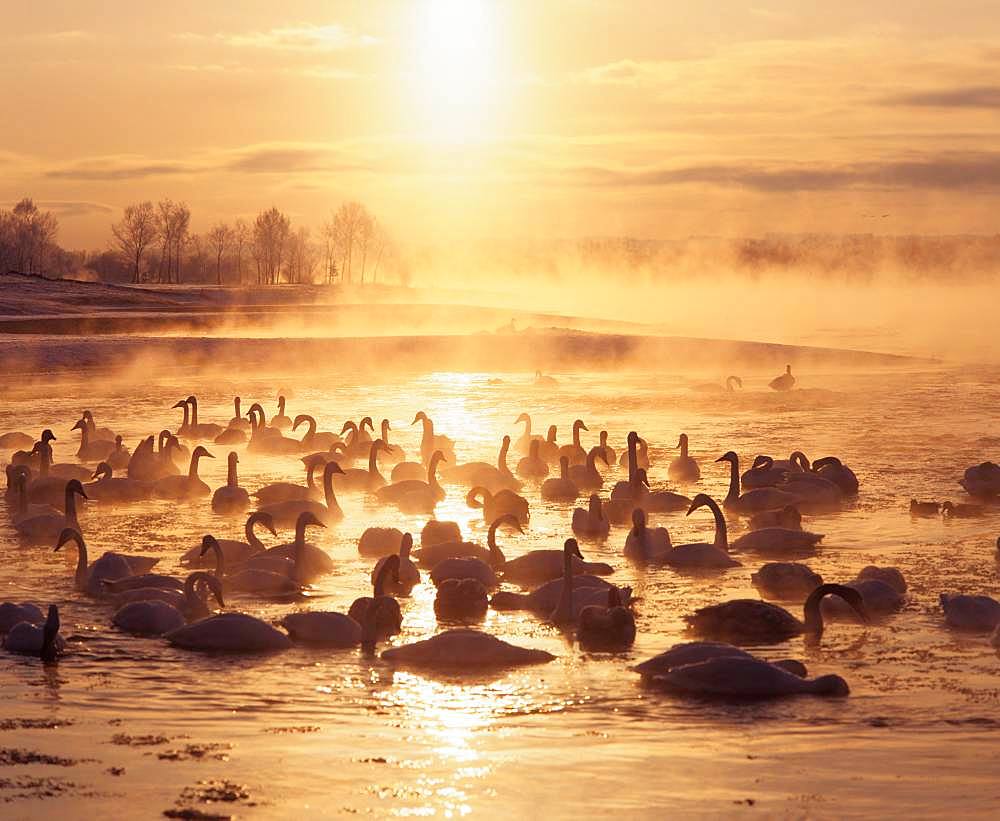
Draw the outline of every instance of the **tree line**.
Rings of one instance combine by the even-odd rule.
[[[231,222],[218,222],[202,235],[190,232],[191,212],[187,205],[166,199],[159,202],[145,201],[126,206],[120,220],[112,225],[112,249],[90,262],[99,274],[120,276],[125,269],[132,283],[150,282],[169,283],[213,281],[220,285],[334,282],[375,282],[387,255],[393,252],[388,234],[364,205],[353,201],[342,204],[323,225],[316,240],[307,226],[293,227],[291,219],[274,206],[259,213],[252,222],[239,218]]]
[[[54,270],[61,273],[72,266],[74,261],[72,254],[61,249],[56,243],[58,231],[58,220],[52,212],[41,210],[31,198],[23,198],[10,209],[0,209],[0,271],[14,270],[25,273],[41,273]]]

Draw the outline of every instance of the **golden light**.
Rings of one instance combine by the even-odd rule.
[[[456,142],[488,135],[492,105],[497,83],[496,5],[490,0],[425,0],[414,5],[413,31],[414,53],[410,76],[412,100],[420,133],[432,141]]]

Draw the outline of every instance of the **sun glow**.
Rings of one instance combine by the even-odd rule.
[[[411,73],[412,99],[420,132],[434,141],[459,142],[487,135],[494,106],[497,83],[496,5],[490,0],[427,0],[414,6],[414,53]]]

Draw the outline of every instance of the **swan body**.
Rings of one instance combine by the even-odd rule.
[[[435,616],[440,620],[463,621],[483,619],[488,609],[487,587],[475,578],[455,578],[444,579],[437,587],[434,603]]]
[[[803,601],[818,587],[823,583],[823,578],[806,565],[792,562],[771,562],[764,565],[751,575],[751,582],[762,596],[787,601]]]
[[[540,454],[541,441],[537,439],[533,439],[529,446],[529,451],[528,455],[519,460],[516,470],[518,476],[528,479],[541,479],[548,476],[549,470],[548,463]]]
[[[690,507],[692,500],[681,494],[663,490],[655,491],[649,490],[648,477],[644,468],[637,468],[637,475],[639,482],[639,490],[638,495],[633,496],[633,501],[648,512],[671,512],[685,510]]]
[[[15,519],[14,528],[20,537],[36,543],[43,542],[51,543],[67,528],[79,529],[76,505],[76,496],[88,499],[79,481],[71,480],[64,483],[64,506],[65,514],[43,512],[37,515],[28,515]]]
[[[12,626],[4,640],[4,647],[10,653],[39,656],[45,663],[52,663],[65,649],[65,642],[58,633],[60,625],[58,610],[55,605],[49,605],[47,618],[42,626],[29,621],[22,621]]]
[[[630,609],[622,604],[617,587],[611,587],[608,592],[608,600],[606,605],[588,605],[581,610],[577,625],[577,639],[581,647],[588,650],[619,650],[630,646],[634,643],[636,632],[634,615]]]
[[[773,698],[804,694],[841,697],[847,696],[850,690],[846,681],[840,676],[831,674],[812,679],[801,678],[774,664],[759,659],[728,656],[719,657],[695,664],[674,668],[656,679],[656,683],[675,691],[691,695],[733,698]]]
[[[880,578],[860,578],[846,584],[860,594],[867,614],[873,618],[884,618],[902,609],[906,602],[905,596],[890,584]],[[853,613],[850,608],[841,601],[830,598],[821,603],[824,618],[828,620],[857,620],[857,614]]]
[[[285,616],[280,623],[287,631],[293,642],[340,648],[354,647],[362,642],[362,626],[353,617],[337,612],[313,611],[307,612],[293,613]]]
[[[800,621],[785,609],[773,604],[752,599],[737,599],[701,608],[685,618],[693,631],[706,637],[741,644],[780,642],[804,633],[814,636],[822,635],[824,626],[820,606],[823,597],[830,594],[837,595],[846,600],[863,619],[867,619],[862,598],[858,591],[843,585],[826,583],[816,588],[807,599],[804,606],[804,620]]]
[[[911,516],[918,517],[937,517],[940,513],[940,504],[934,501],[922,502],[911,498],[909,510]]]
[[[386,556],[398,553],[403,539],[403,532],[397,528],[391,527],[369,527],[362,534],[359,540],[358,551],[360,555],[380,558]]]
[[[531,418],[527,413],[522,413],[516,419],[515,424],[525,423],[525,427],[524,431],[514,444],[515,452],[525,455],[529,453],[532,441],[540,441],[542,437],[532,434],[532,423]]]
[[[0,605],[0,633],[6,633],[17,624],[23,621],[38,624],[44,623],[45,617],[42,612],[36,605],[29,603],[17,604],[3,601]]]
[[[752,515],[749,520],[749,526],[751,530],[760,530],[768,528],[781,528],[791,530],[801,530],[801,513],[793,504],[777,510],[763,511]]]
[[[663,561],[675,568],[695,568],[714,569],[740,566],[740,562],[733,559],[729,554],[726,522],[721,509],[714,500],[704,494],[697,494],[688,511],[688,516],[701,507],[707,507],[712,511],[715,522],[715,537],[713,543],[691,543],[676,546],[664,556]]]
[[[796,380],[792,374],[790,365],[786,365],[786,369],[785,373],[773,379],[769,383],[769,387],[773,390],[781,392],[789,391],[794,387]]]
[[[510,591],[499,591],[494,594],[490,603],[493,608],[500,611],[528,611],[539,616],[546,616],[552,613],[556,607],[561,596],[565,578],[561,576],[544,583],[529,593],[518,593]],[[613,585],[598,576],[587,574],[575,574],[573,579],[576,592],[595,590],[600,591],[606,602],[607,592]],[[619,596],[628,602],[631,598],[631,588],[619,588]]]
[[[169,632],[165,636],[169,643],[184,649],[213,652],[264,652],[291,648],[291,641],[287,635],[262,620],[243,613],[222,613],[198,621]]]
[[[198,463],[201,458],[215,458],[205,447],[199,445],[192,452],[188,474],[184,476],[168,476],[157,481],[153,487],[154,495],[159,498],[179,501],[188,500],[210,495],[211,489],[198,475]]]
[[[577,541],[571,538],[566,540],[562,554],[563,563],[562,584],[558,601],[548,618],[555,625],[563,626],[578,623],[583,613],[593,605],[607,609],[612,593],[602,587],[596,588],[584,588],[577,586],[574,563],[583,561]],[[614,601],[617,607],[621,605],[616,587]]]
[[[294,500],[287,500],[264,505],[259,508],[260,512],[269,514],[276,526],[294,526],[301,513],[308,512],[325,525],[335,524],[343,518],[343,512],[337,501],[333,486],[333,475],[343,472],[336,462],[329,462],[324,466],[323,483],[326,505],[310,499]]]
[[[249,420],[243,417],[241,409],[241,396],[234,396],[234,415],[229,421],[227,426],[229,430],[234,430],[246,433],[250,431],[251,426]]]
[[[438,450],[431,456],[428,464],[426,480],[408,480],[380,487],[376,492],[376,497],[380,502],[394,504],[402,510],[418,512],[433,510],[437,503],[445,498],[445,492],[438,482],[436,474],[438,464],[446,459],[442,451]]]
[[[939,598],[948,626],[955,629],[973,632],[992,632],[1000,625],[1000,603],[990,597],[983,595],[950,594],[942,593]]]
[[[494,494],[502,490],[508,490],[515,491],[521,488],[522,484],[510,471],[506,461],[510,446],[510,436],[504,436],[501,445],[496,465],[483,462],[473,462],[456,465],[442,471],[442,475],[447,481],[471,487],[482,486]]]
[[[560,468],[560,477],[547,478],[541,485],[541,498],[551,501],[562,501],[569,502],[574,501],[580,496],[580,490],[569,477],[569,458],[561,455],[559,462]]]
[[[598,539],[606,537],[610,530],[610,522],[603,514],[601,501],[599,496],[592,494],[589,499],[587,508],[575,508],[572,515],[571,524],[573,533],[580,538],[587,538]]]
[[[806,531],[790,529],[779,527],[770,527],[757,530],[753,530],[741,536],[734,541],[733,546],[740,551],[755,552],[764,555],[774,556],[797,555],[814,552],[816,545],[824,538],[823,534],[817,534]]]
[[[243,488],[239,486],[237,472],[238,456],[236,452],[230,452],[228,456],[228,467],[227,484],[214,492],[212,498],[212,509],[217,513],[231,514],[244,512],[250,505],[249,493]]]
[[[306,457],[302,460],[305,464],[307,473],[305,485],[288,482],[279,482],[270,484],[260,488],[253,494],[260,505],[267,505],[286,501],[323,500],[323,490],[316,486],[314,479],[315,470],[319,463],[317,459]],[[328,462],[324,461],[324,465]]]
[[[470,507],[482,510],[484,521],[491,522],[503,516],[514,516],[521,526],[527,525],[529,518],[529,506],[527,500],[511,490],[503,489],[494,494],[484,487],[477,486],[471,489],[467,495],[466,500]]]
[[[479,671],[545,663],[551,661],[556,657],[545,651],[520,647],[506,642],[484,632],[466,628],[460,628],[443,632],[429,639],[388,649],[382,652],[381,659],[396,666],[453,671]]]
[[[564,571],[564,561],[566,561],[566,548],[561,550],[551,549],[540,549],[531,551],[516,558],[505,562],[503,570],[503,578],[506,582],[521,585],[529,585],[540,584],[561,577]],[[577,547],[575,553],[570,555],[574,575],[575,574],[611,575],[615,570],[608,564],[596,562],[588,562],[579,557],[579,551]]]
[[[273,521],[269,514],[258,512],[251,513],[246,522],[245,529],[246,542],[226,539],[217,539],[216,543],[221,551],[226,565],[235,565],[246,561],[255,555],[266,552],[266,548],[254,532],[254,526],[260,522],[272,535],[277,536]],[[203,542],[198,544],[184,553],[181,557],[181,563],[189,566],[200,567],[209,566],[212,560],[204,557],[202,553]]]
[[[646,514],[642,508],[636,508],[632,514],[632,528],[626,538],[624,549],[625,557],[637,562],[664,562],[673,550],[668,530],[662,527],[648,528]]]
[[[845,496],[850,497],[857,496],[859,489],[859,482],[856,475],[848,466],[842,464],[838,457],[822,457],[812,463],[812,469],[821,477],[836,484]]]
[[[688,452],[688,437],[686,433],[682,433],[677,447],[681,450],[680,455],[671,462],[668,468],[668,476],[675,481],[684,482],[697,482],[700,478],[700,468],[697,462]]]
[[[435,433],[433,421],[429,418],[425,412],[421,411],[416,414],[412,424],[416,424],[419,420],[422,424],[423,430],[420,449],[421,453],[421,458],[424,464],[429,464],[437,451],[441,453],[444,461],[450,464],[456,463],[454,447],[454,441],[449,437]]]
[[[642,675],[644,679],[664,675],[672,669],[692,664],[696,664],[716,658],[738,658],[751,659],[756,658],[743,649],[727,643],[708,641],[692,641],[673,645],[671,648],[631,668]],[[803,677],[807,675],[806,667],[800,662],[793,660],[783,660],[773,663],[798,676]]]
[[[408,595],[409,591],[421,581],[420,570],[410,558],[413,540],[411,534],[405,533],[401,541],[396,563],[395,572],[388,576],[385,585],[388,590],[397,595]],[[373,585],[382,573],[382,569],[391,557],[380,558],[371,574],[371,581]]]
[[[22,432],[12,431],[0,435],[0,450],[10,451],[31,448],[34,443],[34,438]]]
[[[76,589],[91,596],[98,597],[104,593],[103,581],[121,579],[135,574],[135,572],[124,556],[107,552],[91,565],[88,561],[88,554],[86,545],[79,531],[68,526],[60,533],[55,550],[60,550],[62,546],[70,541],[74,541],[78,549],[78,560],[74,578]]]
[[[980,504],[955,504],[950,501],[946,501],[941,504],[941,514],[943,518],[978,518],[984,514],[984,506]]]
[[[107,503],[129,503],[147,500],[152,497],[153,489],[152,483],[129,478],[114,476],[114,469],[110,463],[105,461],[99,464],[94,473],[95,481],[83,486],[89,500]]]
[[[135,635],[150,635],[159,636],[177,629],[186,624],[186,619],[179,609],[169,602],[157,600],[143,600],[141,601],[132,601],[122,605],[113,615],[112,624],[125,632]]]
[[[379,471],[377,459],[379,453],[384,444],[380,438],[370,442],[369,448],[367,469],[351,468],[343,471],[335,480],[335,486],[341,490],[357,492],[372,492],[386,485],[386,481]]]
[[[1000,465],[993,462],[985,462],[967,469],[959,483],[969,494],[975,498],[986,500],[991,500],[1000,495]]]
[[[570,466],[568,476],[571,482],[581,491],[593,491],[600,490],[603,486],[604,478],[596,466],[596,460],[601,459],[607,467],[608,463],[604,458],[601,448],[594,446],[587,454],[583,464],[574,464]]]
[[[308,414],[301,414],[296,416],[291,428],[294,433],[303,423],[308,427],[300,442],[302,449],[311,451],[316,450],[328,450],[334,445],[342,442],[341,436],[329,431],[318,431],[316,419]]]
[[[81,419],[73,426],[72,430],[81,430],[81,443],[77,452],[77,457],[83,461],[98,462],[105,461],[116,448],[115,441],[93,439],[85,420]]]
[[[462,536],[458,523],[451,521],[442,521],[430,518],[425,524],[421,531],[421,549],[427,549],[439,543],[462,542]]]
[[[391,583],[399,585],[399,575],[400,557],[396,555],[385,558],[375,576],[373,586],[373,595],[358,598],[350,606],[348,615],[360,623],[365,619],[371,608],[374,608],[375,615],[374,634],[377,639],[384,639],[401,631],[402,627],[402,614],[397,600],[392,596],[386,594],[385,589]]]

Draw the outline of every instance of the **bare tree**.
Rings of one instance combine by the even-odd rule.
[[[215,254],[216,260],[216,279],[217,285],[222,285],[222,261],[226,251],[230,249],[233,243],[233,231],[225,222],[219,222],[207,233],[207,239],[210,246]]]
[[[372,283],[376,284],[379,265],[390,244],[390,239],[383,225],[376,220],[374,223],[372,243],[374,247],[373,252],[374,258],[374,263],[372,271]]]
[[[169,199],[163,199],[156,204],[156,219],[157,233],[161,243],[160,259],[158,269],[158,279],[162,282],[170,282],[172,267],[171,257],[173,250],[173,237],[172,232],[173,228],[172,217],[174,209],[174,203]]]
[[[174,206],[170,219],[172,239],[174,246],[173,258],[174,262],[174,281],[180,284],[180,265],[184,247],[189,239],[189,231],[191,211],[185,203],[179,203]]]
[[[376,221],[363,205],[357,224],[357,237],[359,250],[361,254],[361,264],[360,281],[363,286],[365,279],[365,272],[368,255],[376,229]]]
[[[342,256],[342,263],[340,267],[342,280],[350,282],[352,278],[352,257],[355,243],[357,238],[358,228],[363,216],[366,212],[363,205],[355,201],[351,201],[342,204],[333,217],[334,232],[337,238]]]
[[[258,268],[258,283],[276,284],[290,228],[290,220],[273,206],[272,208],[259,214],[254,223],[252,252]]]
[[[250,234],[250,230],[249,226],[245,220],[241,218],[237,218],[234,223],[232,234],[232,242],[235,252],[238,284],[243,285],[242,268],[242,257],[243,251],[249,239]]]
[[[114,241],[121,255],[128,260],[133,269],[133,283],[140,283],[142,260],[150,245],[157,236],[156,216],[152,202],[146,201],[126,207],[121,221],[112,226]]]

